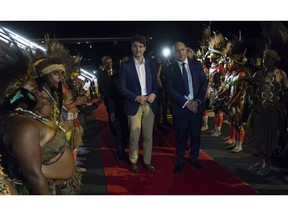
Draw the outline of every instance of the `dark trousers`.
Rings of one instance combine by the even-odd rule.
[[[109,118],[109,124],[111,132],[114,136],[116,140],[116,154],[119,158],[120,157],[124,156],[126,145],[127,147],[128,141],[128,128],[127,117],[124,113],[123,115],[117,115],[114,122],[111,122],[110,117]]]
[[[189,137],[191,141],[190,160],[194,161],[198,160],[200,146],[201,140],[201,133],[202,117],[203,113],[198,113],[194,114],[193,112],[186,110],[188,109],[184,109],[182,110],[184,111],[179,114],[175,115],[173,115],[173,119],[175,131],[175,135],[176,159],[176,163],[181,165],[184,164],[185,160],[186,143],[188,139]]]

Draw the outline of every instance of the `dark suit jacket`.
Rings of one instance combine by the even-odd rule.
[[[111,76],[108,75],[107,70],[99,71],[98,78],[99,92],[102,98],[107,109],[108,113],[116,113],[117,115],[117,112],[122,110],[123,108],[123,100],[122,96],[118,90],[118,77],[119,73],[118,72],[113,70],[113,75]]]
[[[137,96],[141,95],[141,88],[137,72],[134,61],[134,58],[130,58],[130,59],[122,64],[119,76],[119,92],[123,95],[125,99],[124,104],[124,112],[129,115],[135,115],[137,112],[139,107],[139,103],[135,101]],[[145,58],[145,62],[146,80],[147,95],[153,93],[157,96],[157,82],[156,67],[155,63],[150,60]],[[151,104],[150,104],[154,114],[156,113],[157,105],[156,106],[156,100]]]
[[[164,80],[166,89],[170,97],[171,101],[171,111],[173,115],[176,115],[183,111],[182,107],[185,103],[187,101],[184,97],[185,92],[184,85],[180,68],[176,60],[168,66],[167,70],[165,70],[165,78]],[[194,99],[201,101],[198,108],[198,112],[202,114],[204,112],[205,108],[204,100],[207,88],[208,82],[202,67],[201,63],[195,59],[191,60],[189,58],[188,62],[192,78],[193,84]]]

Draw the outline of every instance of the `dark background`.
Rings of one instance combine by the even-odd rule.
[[[43,39],[45,34],[49,34],[57,39],[71,50],[71,54],[80,54],[83,58],[83,64],[88,62],[100,65],[101,59],[104,55],[109,55],[113,57],[114,61],[119,60],[121,56],[127,55],[131,55],[131,50],[129,38],[137,34],[143,35],[150,39],[147,46],[146,56],[149,57],[152,55],[161,55],[163,47],[170,47],[175,41],[182,41],[195,50],[199,48],[199,41],[201,41],[202,31],[203,25],[211,24],[211,30],[221,32],[227,39],[231,39],[234,34],[238,36],[241,29],[242,38],[246,41],[248,48],[247,53],[251,55],[255,55],[255,48],[262,31],[261,25],[261,21],[0,21],[1,25],[18,34],[28,39],[39,43]],[[272,21],[287,27],[288,22]],[[77,40],[70,40],[68,39],[82,39],[81,44],[77,44]]]

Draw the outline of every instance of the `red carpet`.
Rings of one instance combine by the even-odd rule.
[[[244,182],[239,179],[226,169],[221,166],[204,152],[200,151],[200,161],[204,168],[199,171],[195,169],[187,162],[182,172],[175,174],[172,172],[175,162],[174,132],[170,129],[161,135],[154,135],[152,162],[156,169],[154,174],[149,173],[143,166],[143,158],[141,155],[138,162],[139,174],[135,174],[129,171],[130,166],[128,162],[118,161],[115,160],[115,152],[113,146],[114,142],[114,138],[110,133],[108,124],[100,129],[99,133],[103,160],[107,187],[107,193],[115,195],[119,194],[134,195],[254,195],[258,194]],[[102,102],[96,112],[96,119],[102,122],[108,121],[105,108]]]

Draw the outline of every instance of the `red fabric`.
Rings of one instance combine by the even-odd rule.
[[[73,119],[73,123],[75,127],[79,127],[80,125],[80,123],[79,119]]]
[[[194,168],[187,162],[184,167],[181,173],[174,174],[172,171],[175,164],[174,134],[171,128],[160,136],[154,135],[152,162],[156,169],[156,173],[149,173],[143,166],[143,162],[142,151],[138,162],[139,174],[130,173],[130,166],[128,162],[118,161],[115,160],[115,152],[113,145],[115,141],[110,132],[107,121],[105,127],[102,123],[102,128],[98,127],[99,131],[102,154],[108,194],[145,195],[254,195],[258,194],[244,182],[239,179],[226,169],[220,165],[209,156],[202,151],[200,153],[200,161],[204,168],[199,171]],[[96,112],[96,117],[99,122],[103,122],[108,120],[104,105],[101,103]],[[188,160],[188,151],[186,156]],[[126,151],[128,155],[128,149]]]

